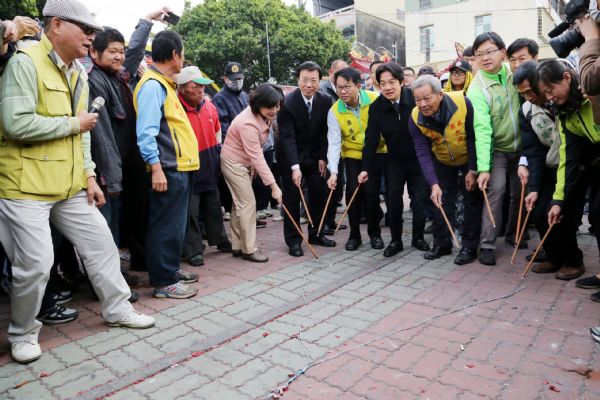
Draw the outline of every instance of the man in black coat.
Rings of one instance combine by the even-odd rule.
[[[312,61],[306,61],[299,66],[296,72],[299,88],[288,94],[278,115],[279,139],[276,148],[277,159],[281,166],[283,197],[283,202],[297,222],[300,214],[300,193],[303,177],[308,193],[307,199],[309,211],[315,225],[309,225],[309,243],[332,248],[336,243],[322,235],[317,235],[318,224],[325,205],[327,194],[326,178],[327,170],[327,114],[333,102],[331,97],[318,91],[322,73],[320,67]],[[298,257],[304,255],[301,246],[302,239],[286,214],[284,221],[284,229],[285,241],[289,248],[289,254]]]
[[[411,89],[402,87],[403,77],[402,67],[391,62],[378,67],[376,71],[376,79],[379,84],[382,95],[371,104],[363,151],[363,170],[357,179],[363,184],[368,178],[368,173],[373,169],[376,152],[381,136],[385,139],[388,151],[385,163],[385,169],[387,189],[387,204],[391,234],[391,242],[384,251],[384,256],[390,257],[403,250],[402,238],[403,220],[402,216],[404,207],[403,201],[404,187],[407,183],[413,211],[412,232],[412,246],[422,251],[429,251],[429,246],[424,239],[425,218],[424,209],[425,205],[428,200],[427,185],[416,156],[414,144],[409,132],[408,123],[412,111],[416,104]]]

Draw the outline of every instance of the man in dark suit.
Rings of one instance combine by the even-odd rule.
[[[322,235],[317,235],[318,224],[325,205],[327,194],[326,178],[327,170],[327,114],[333,102],[331,97],[318,91],[322,73],[320,67],[312,61],[306,61],[299,66],[296,72],[299,88],[287,95],[278,115],[279,139],[276,148],[277,159],[281,166],[282,176],[283,202],[295,220],[299,219],[300,192],[303,178],[308,192],[307,200],[310,214],[316,227],[309,225],[309,243],[332,248],[336,243]],[[285,241],[289,248],[289,254],[298,257],[304,255],[301,246],[302,239],[286,214],[284,221],[284,229]]]
[[[388,148],[385,164],[385,169],[387,188],[387,203],[391,234],[391,242],[384,251],[384,256],[390,257],[403,250],[402,236],[403,224],[402,214],[404,206],[403,201],[404,187],[407,183],[413,211],[412,232],[412,246],[422,251],[430,251],[429,245],[424,239],[425,218],[424,207],[428,200],[427,185],[418,162],[413,141],[409,133],[408,122],[415,104],[411,89],[402,87],[403,79],[402,67],[393,63],[388,63],[379,66],[376,71],[376,79],[379,84],[382,94],[370,106],[368,123],[365,136],[365,144],[363,150],[363,170],[358,177],[358,182],[363,183],[367,181],[369,172],[375,167],[376,150],[382,135]]]

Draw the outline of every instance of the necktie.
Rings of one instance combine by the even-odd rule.
[[[398,119],[401,119],[401,108],[399,103],[398,102],[394,102],[393,105],[393,107],[398,114]]]
[[[311,117],[312,107],[312,103],[313,102],[309,101],[307,103],[308,114],[309,118]]]

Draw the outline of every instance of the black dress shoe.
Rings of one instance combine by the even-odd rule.
[[[310,238],[309,239],[309,244],[319,245],[325,247],[334,247],[336,246],[336,242],[322,235],[314,237]]]
[[[335,232],[335,228],[328,224],[324,224],[321,231],[320,232],[321,235],[333,235]]]
[[[495,250],[491,249],[480,249],[479,258],[480,263],[484,265],[487,265],[492,266],[496,265]]]
[[[358,249],[362,243],[362,241],[363,240],[359,239],[352,238],[348,240],[345,246],[345,249],[348,251],[354,251]]]
[[[383,238],[376,236],[378,237],[372,237],[370,241],[372,249],[383,249],[384,247],[384,243],[382,239]]]
[[[430,249],[430,247],[428,243],[423,239],[413,239],[411,245],[421,251],[429,251]]]
[[[346,224],[342,224],[339,226],[339,230],[343,230],[347,229],[347,225]],[[337,229],[337,224],[335,226]]]
[[[403,243],[400,241],[393,241],[385,248],[384,253],[383,252],[384,257],[389,257],[393,256],[402,251],[403,251]]]
[[[447,255],[451,254],[451,247],[445,247],[435,246],[429,251],[428,251],[424,254],[424,258],[428,260],[434,260],[439,258],[445,255]]]
[[[457,256],[454,260],[455,265],[463,265],[468,264],[475,261],[477,258],[477,253],[475,249],[462,248]]]
[[[534,262],[542,262],[547,260],[547,258],[544,249],[542,248],[538,253],[535,258]],[[533,255],[533,253],[526,256],[527,261],[531,261],[531,259]]]
[[[304,254],[300,244],[294,244],[289,247],[289,255],[296,257],[300,257]]]

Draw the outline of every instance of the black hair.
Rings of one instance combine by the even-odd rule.
[[[355,84],[359,84],[361,80],[361,75],[360,73],[357,69],[350,67],[346,68],[345,68],[338,71],[334,74],[334,81],[337,85],[337,81],[338,77],[341,77],[348,81],[352,81]]]
[[[319,79],[320,80],[321,80],[323,75],[321,67],[315,62],[313,61],[305,61],[298,66],[296,70],[296,77],[299,78],[301,71],[305,70],[310,71],[318,71]]]
[[[369,71],[371,71],[373,66],[376,65],[381,64],[385,64],[385,62],[380,60],[375,60],[371,62],[369,66]]]
[[[152,60],[159,63],[172,60],[174,50],[177,55],[181,55],[183,50],[183,43],[180,35],[173,31],[168,30],[164,30],[156,34],[152,43]]]
[[[463,51],[463,57],[470,57],[474,56],[473,47],[471,46],[467,46]]]
[[[539,46],[534,40],[526,38],[519,38],[510,44],[507,49],[507,54],[509,57],[522,48],[527,47],[528,52],[532,57],[536,57],[539,52]]]
[[[473,43],[472,48],[473,52],[476,52],[477,50],[484,42],[489,41],[496,45],[500,50],[505,49],[506,45],[498,33],[494,32],[484,32],[476,37]]]
[[[255,90],[250,93],[249,100],[249,105],[253,114],[259,114],[259,110],[264,107],[269,108],[273,107],[277,105],[283,105],[284,97],[282,89],[277,85],[270,83],[265,83],[258,86]]]
[[[538,72],[538,62],[534,61],[527,61],[519,66],[513,75],[513,85],[521,85],[524,81],[528,81],[531,86],[532,90],[537,94],[539,94],[537,85],[539,77]]]
[[[547,85],[559,83],[564,79],[564,73],[567,72],[571,77],[569,96],[568,101],[563,105],[557,105],[557,108],[566,111],[573,111],[578,109],[583,98],[583,96],[579,88],[579,79],[577,73],[565,63],[556,59],[550,59],[544,61],[539,64],[538,73],[539,81]]]
[[[377,68],[376,73],[376,79],[379,84],[381,74],[385,72],[390,72],[392,76],[402,82],[404,81],[404,77],[403,68],[399,65],[395,63],[385,63]]]
[[[92,45],[96,51],[100,54],[104,52],[110,43],[114,42],[118,42],[124,44],[125,40],[122,34],[117,30],[113,28],[109,27],[105,27],[102,31],[97,32],[93,41]]]
[[[402,69],[403,71],[408,70],[409,70],[414,74],[415,74],[415,70],[411,67],[407,66],[406,66],[402,67]]]

